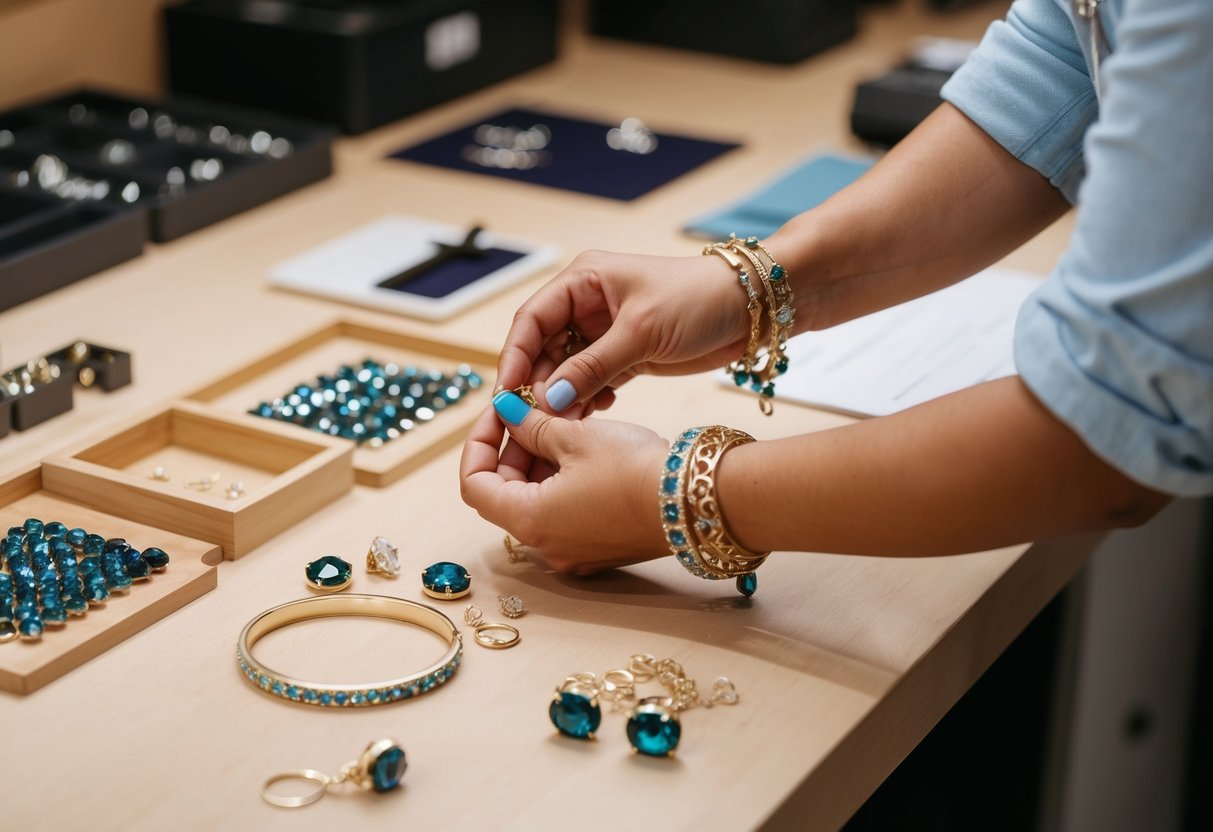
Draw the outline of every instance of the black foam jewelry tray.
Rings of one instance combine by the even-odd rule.
[[[182,96],[155,100],[89,89],[81,89],[0,115],[0,128],[12,133],[7,147],[0,148],[0,169],[25,170],[41,155],[49,154],[61,160],[72,174],[108,183],[108,194],[101,202],[124,209],[146,209],[151,240],[167,242],[330,175],[332,130],[309,122]],[[122,143],[121,154],[113,153],[115,143]]]

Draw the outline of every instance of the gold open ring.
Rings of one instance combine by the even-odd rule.
[[[504,623],[485,623],[474,627],[474,636],[477,643],[484,647],[492,649],[506,649],[517,645],[520,641],[520,633],[515,627]],[[495,637],[492,632],[502,632],[507,634],[504,638]]]
[[[285,808],[296,808],[308,805],[317,801],[323,796],[330,783],[330,777],[318,771],[310,769],[300,769],[283,772],[272,777],[265,781],[261,794],[264,800],[273,805]],[[276,784],[288,780],[305,780],[319,785],[313,790],[300,795],[278,795],[270,789]]]

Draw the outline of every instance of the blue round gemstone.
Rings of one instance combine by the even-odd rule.
[[[155,547],[151,547],[143,551],[143,558],[151,569],[157,571],[166,568],[169,562],[169,555],[160,549]]]
[[[307,564],[305,572],[308,583],[317,588],[330,591],[334,591],[343,588],[348,585],[352,577],[352,567],[350,563],[336,556],[328,555]]]
[[[777,264],[772,267],[770,273],[770,277],[772,281],[778,282],[784,279],[786,273],[785,268]]]
[[[758,581],[756,572],[752,572],[739,575],[736,579],[736,586],[739,592],[747,597],[753,596],[756,591],[758,585]]]
[[[378,792],[387,792],[397,787],[407,768],[407,762],[404,751],[398,746],[393,745],[378,756],[371,767],[372,788]]]
[[[62,522],[52,522],[45,525],[44,530],[44,534],[51,539],[59,539],[65,537],[68,531],[67,527]]]
[[[331,704],[333,696],[328,692],[320,693],[319,700],[322,705],[327,705]]]
[[[337,705],[344,705],[348,698],[347,694],[343,692],[339,692],[335,695],[334,700]]]
[[[676,546],[683,546],[687,543],[685,535],[681,531],[673,530],[668,535],[670,541]]]
[[[298,699],[300,695],[299,689],[296,686],[292,685],[286,688],[286,694],[289,698],[294,699]]]
[[[376,690],[371,690],[366,694],[366,698],[368,702],[373,703],[378,702],[380,698],[380,693]]]
[[[22,528],[26,534],[31,536],[43,534],[44,529],[44,525],[42,521],[34,518],[29,518],[24,523]]]
[[[629,718],[626,730],[629,741],[638,752],[650,756],[668,756],[679,744],[681,729],[677,718],[664,707],[652,704],[640,704]]]
[[[573,738],[584,739],[591,737],[600,725],[601,719],[601,710],[592,698],[576,691],[561,691],[554,697],[549,707],[550,720],[560,733]]]
[[[452,562],[437,562],[426,568],[422,573],[422,581],[425,592],[433,597],[444,598],[452,598],[461,596],[470,591],[471,577],[464,566]]]
[[[302,696],[304,701],[310,703],[314,703],[319,699],[316,691],[309,689],[304,689]]]
[[[87,536],[87,532],[82,528],[77,527],[68,531],[64,538],[67,543],[76,548],[82,547]]]
[[[672,472],[677,471],[681,466],[682,462],[682,458],[676,455],[670,455],[666,461],[666,469]]]

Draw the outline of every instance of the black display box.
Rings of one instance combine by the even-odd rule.
[[[742,4],[717,0],[590,0],[590,32],[600,36],[781,64],[795,63],[850,38],[857,29],[857,0],[755,0]]]
[[[83,387],[95,387],[107,393],[131,384],[133,379],[132,358],[129,352],[85,342],[77,342],[50,353],[47,357],[72,374],[76,382]]]
[[[0,310],[9,308],[140,254],[146,238],[164,243],[330,175],[332,130],[322,125],[185,97],[152,100],[83,89],[0,113]]]
[[[940,92],[942,87],[953,74],[951,70],[940,70],[908,63],[896,68],[880,78],[863,82],[857,86],[851,114],[851,129],[857,137],[877,145],[891,147],[907,135],[943,102]]]
[[[558,0],[359,0],[193,0],[165,9],[170,85],[173,90],[310,117],[339,125],[346,133],[359,133],[553,61],[556,54]]]
[[[61,374],[52,381],[37,385],[32,392],[23,392],[12,399],[12,428],[18,431],[24,431],[71,410],[73,406],[73,388],[74,384],[72,375],[61,368]]]

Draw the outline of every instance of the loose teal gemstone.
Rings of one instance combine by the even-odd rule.
[[[601,719],[601,711],[596,701],[585,695],[574,691],[561,691],[554,697],[549,707],[549,718],[560,733],[573,738],[582,739],[590,738],[600,725]]]
[[[67,527],[63,523],[57,522],[52,522],[45,525],[44,530],[45,536],[50,539],[60,539],[65,537],[68,531]]]
[[[387,792],[398,786],[407,768],[407,763],[405,752],[398,746],[391,746],[376,758],[371,768],[372,786],[374,791],[381,792]]]
[[[46,623],[59,624],[65,622],[67,616],[65,607],[58,604],[49,604],[44,606],[41,612],[42,619]]]
[[[82,543],[84,555],[101,555],[105,546],[105,539],[99,535],[93,534],[88,534]]]
[[[471,577],[467,570],[461,565],[451,562],[437,562],[426,568],[422,574],[422,582],[425,589],[438,595],[444,595],[448,594],[455,596],[465,593],[470,589]]]
[[[662,757],[671,754],[679,743],[681,730],[677,718],[662,706],[641,704],[636,709],[628,720],[626,731],[629,741],[638,752],[644,755]]]
[[[678,520],[680,513],[678,505],[674,503],[668,503],[663,506],[663,517],[668,522],[675,522]]]
[[[770,274],[771,280],[777,282],[783,280],[786,274],[785,268],[777,264],[772,267]]]
[[[40,638],[44,630],[44,626],[42,620],[36,616],[31,616],[20,620],[18,623],[18,631],[20,635],[28,639],[35,639]]]
[[[29,518],[24,523],[22,527],[25,533],[30,536],[41,535],[44,530],[44,525],[42,521],[34,518]]]
[[[77,527],[70,530],[63,539],[74,548],[78,548],[82,547],[87,536],[87,532],[82,528]]]
[[[352,577],[352,567],[350,563],[336,556],[329,555],[320,558],[308,564],[305,571],[308,582],[316,586],[329,589],[339,588],[349,583]]]
[[[756,571],[739,575],[736,579],[736,586],[739,592],[747,597],[752,597],[756,591],[758,584]]]
[[[155,547],[151,547],[143,551],[143,557],[146,561],[149,567],[154,571],[159,571],[165,569],[169,562],[169,555],[160,549]]]
[[[676,471],[682,466],[682,458],[677,455],[670,455],[666,461],[666,469],[672,472]]]

